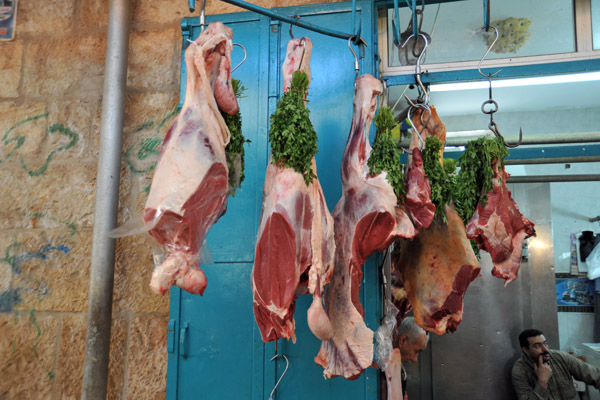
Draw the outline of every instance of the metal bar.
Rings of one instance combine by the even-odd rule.
[[[582,156],[580,157],[567,157],[545,158],[516,159],[506,158],[504,163],[507,165],[519,165],[542,164],[551,164],[574,163],[600,162],[600,156]]]
[[[130,0],[111,0],[109,8],[104,86],[103,91],[100,145],[97,173],[95,211],[90,276],[90,281],[82,392],[81,399],[106,399],[111,326],[115,255],[115,239],[109,237],[108,233],[116,226],[118,208],[123,126],[130,24]]]
[[[415,39],[418,43],[418,32],[419,34],[417,17],[416,8],[416,0],[412,0],[412,7],[411,5],[412,11],[413,33],[414,37],[415,35]]]
[[[484,22],[485,32],[489,32],[490,22],[490,0],[483,0],[483,16]]]
[[[399,10],[398,0],[393,0],[394,12],[394,17],[392,22],[393,34],[394,43],[396,46],[400,46],[402,44],[401,41],[400,27]]]
[[[523,183],[558,182],[577,182],[596,181],[600,181],[600,175],[596,174],[574,174],[572,175],[559,175],[517,176],[512,176],[507,179],[507,183]]]
[[[342,32],[332,30],[301,21],[284,15],[279,14],[275,11],[272,11],[241,0],[220,0],[222,1],[268,17],[306,29],[326,35],[343,39],[348,39],[354,36],[354,33],[349,34]],[[366,42],[361,37],[359,41],[366,44]]]
[[[589,143],[600,142],[600,132],[587,132],[585,133],[557,134],[539,134],[523,136],[521,144],[526,145],[555,144]],[[477,139],[482,136],[474,136],[472,137],[465,137],[447,138],[445,146],[450,147],[465,146],[469,141]],[[399,147],[406,148],[410,146],[410,138],[404,138],[399,143]],[[518,141],[518,137],[505,137],[505,141],[510,144]]]

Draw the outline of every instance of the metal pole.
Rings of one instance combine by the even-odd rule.
[[[548,134],[544,134],[524,135],[522,139],[522,145],[556,144],[594,143],[595,142],[600,142],[600,132],[587,132],[583,133],[570,133]],[[484,135],[478,135],[480,136],[456,137],[450,137],[446,139],[445,146],[465,146],[470,140],[475,140]],[[409,148],[410,144],[410,138],[403,138],[398,147]],[[504,138],[507,143],[514,143],[518,141],[518,137],[513,137],[505,136]],[[494,137],[491,132],[486,136]]]
[[[116,226],[118,205],[122,144],[122,137],[130,23],[130,0],[111,0],[109,8],[108,28],[100,139],[100,146],[97,175],[95,211],[92,250],[86,338],[82,394],[81,399],[88,400],[106,399],[107,386],[112,310],[112,301],[114,277],[115,239],[109,238],[108,233]]]
[[[545,158],[518,159],[511,159],[509,158],[504,160],[505,165],[518,165],[541,164],[551,164],[574,163],[600,162],[600,156],[583,156],[579,157],[567,157]]]
[[[527,183],[560,182],[577,182],[596,181],[600,181],[600,175],[594,174],[574,174],[570,175],[550,175],[514,176],[508,178],[507,183]]]

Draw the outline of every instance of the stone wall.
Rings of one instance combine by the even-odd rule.
[[[79,399],[81,392],[98,151],[108,8],[107,0],[20,0],[14,41],[0,43],[0,374],[0,399]],[[185,0],[132,0],[132,28],[130,38],[120,197],[120,223],[140,213],[146,198],[160,144],[177,111],[181,42],[179,20],[190,15]],[[141,399],[164,398],[166,391],[168,298],[153,295],[148,287],[152,266],[151,246],[142,235],[117,240],[108,399]],[[266,7],[321,3],[328,1],[292,0],[259,0],[252,3]],[[215,0],[208,0],[206,13],[210,15],[240,11],[237,7]]]

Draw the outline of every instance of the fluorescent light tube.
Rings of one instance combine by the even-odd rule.
[[[495,88],[521,86],[562,83],[582,82],[589,81],[600,80],[600,72],[592,72],[588,73],[566,74],[560,75],[544,76],[520,78],[508,79],[502,79],[492,80],[492,87]],[[481,89],[485,89],[489,88],[489,81],[471,81],[469,82],[462,82],[435,84],[430,84],[430,92],[438,92],[462,90]]]

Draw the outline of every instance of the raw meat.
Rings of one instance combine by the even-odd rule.
[[[462,319],[463,298],[469,284],[479,275],[480,267],[465,233],[464,223],[452,205],[446,205],[444,210],[448,223],[444,223],[441,217],[437,217],[429,228],[420,230],[419,235],[413,240],[401,240],[399,267],[404,279],[404,285],[415,316],[415,322],[424,329],[439,335],[449,332],[454,332]]]
[[[406,209],[412,220],[416,229],[426,228],[432,223],[436,209],[431,200],[431,187],[425,173],[421,151],[418,147],[414,147],[412,151],[412,159],[410,163],[406,177],[406,195],[404,202]]]
[[[387,181],[385,171],[375,176],[370,176],[367,162],[371,149],[368,139],[370,126],[377,104],[377,96],[382,93],[382,83],[370,75],[364,75],[357,79],[354,97],[352,125],[342,161],[341,172],[343,191],[342,197],[334,209],[335,239],[336,246],[335,265],[332,279],[326,291],[326,308],[333,327],[333,338],[323,342],[319,353],[315,358],[315,362],[325,368],[324,377],[342,376],[349,379],[357,378],[365,368],[371,365],[373,358],[373,333],[365,324],[363,318],[363,309],[359,299],[360,283],[362,276],[362,266],[367,258],[375,251],[385,249],[397,237],[413,237],[416,232],[405,211],[397,206],[398,200],[391,185]]]
[[[387,391],[387,400],[403,400],[402,389],[402,369],[401,354],[399,349],[395,348],[392,353],[388,364],[385,373],[386,377]]]
[[[291,337],[295,343],[295,323],[293,318],[297,296],[310,292],[314,297],[307,316],[309,328],[319,339],[326,340],[332,336],[331,325],[322,305],[321,297],[324,286],[332,277],[335,248],[332,218],[327,208],[320,183],[316,178],[308,187],[301,173],[275,164],[270,160],[267,169],[264,188],[262,211],[258,233],[255,261],[252,273],[253,303],[255,317],[264,342]],[[290,40],[283,68],[285,88],[289,89],[292,73],[301,68],[310,76],[309,66],[312,44],[308,38]],[[316,176],[316,165],[313,157],[312,170]]]
[[[396,316],[396,326],[399,327],[403,319],[408,315],[412,308],[409,302],[408,295],[405,288],[404,282],[404,278],[400,269],[401,249],[401,239],[396,239],[391,256],[391,286],[392,302],[398,310],[398,314]]]
[[[193,294],[202,294],[207,284],[205,276],[199,268],[199,253],[209,229],[226,211],[228,180],[228,170],[225,155],[225,147],[229,141],[229,131],[218,108],[229,114],[235,114],[238,110],[238,104],[230,83],[230,55],[232,47],[232,30],[219,22],[214,22],[185,50],[185,61],[187,69],[186,96],[181,112],[169,130],[162,145],[151,188],[144,212],[144,220],[149,229],[148,233],[160,244],[166,247],[167,253],[165,259],[153,272],[150,286],[153,291],[162,295],[174,284]]]
[[[518,271],[520,267],[523,241],[530,236],[535,236],[534,224],[521,214],[518,207],[505,183],[510,175],[505,171],[503,165],[500,173],[498,160],[494,160],[492,166],[494,170],[493,185],[493,190],[487,193],[487,203],[482,207],[481,200],[467,225],[466,230],[468,238],[476,241],[479,248],[490,253],[494,267],[491,273],[496,277],[505,279],[505,285],[517,278]]]
[[[471,281],[479,275],[480,268],[469,241],[466,236],[464,223],[456,211],[453,204],[447,204],[444,209],[447,225],[439,215],[427,229],[420,229],[418,236],[412,240],[399,240],[400,254],[397,264],[397,272],[402,280],[417,323],[424,329],[441,335],[449,331],[454,332],[462,319],[463,299],[466,290]],[[422,143],[415,134],[411,143],[412,151],[422,146],[427,137],[435,136],[444,144],[446,135],[446,128],[439,118],[434,106],[430,106],[430,111],[417,109],[412,119],[413,124],[421,133]],[[442,163],[443,145],[439,156]]]

